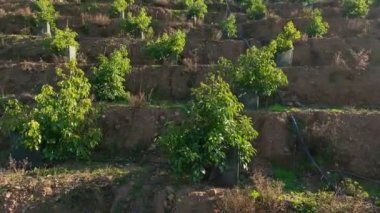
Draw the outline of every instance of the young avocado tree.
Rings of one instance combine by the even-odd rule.
[[[205,0],[184,0],[183,2],[187,10],[188,17],[193,19],[195,25],[196,24],[198,19],[203,19],[205,14],[207,13],[207,6],[204,1]]]
[[[110,101],[121,100],[125,100],[129,97],[129,93],[125,91],[124,87],[125,79],[126,75],[131,72],[130,60],[128,57],[128,49],[123,45],[120,49],[116,50],[108,57],[101,55],[99,58],[99,62],[98,66],[93,68],[94,78],[92,84],[94,88],[95,94],[98,100]]]
[[[175,175],[179,178],[190,179],[194,181],[199,181],[209,174],[208,172],[214,168],[224,169],[227,152],[231,148],[239,150],[239,157],[245,169],[256,151],[250,143],[259,135],[252,126],[251,120],[246,116],[242,115],[243,106],[237,99],[230,90],[228,83],[224,82],[222,78],[211,74],[200,86],[192,91],[192,100],[186,117],[181,124],[170,124],[166,133],[161,136],[158,141],[160,146],[168,156],[171,167]]]
[[[57,16],[57,12],[55,10],[54,6],[51,1],[52,0],[36,0],[35,3],[35,7],[37,11],[37,19],[39,24],[43,24],[44,26],[42,32],[44,34],[51,36],[51,28],[55,28],[55,21]]]
[[[175,60],[177,62],[180,55],[183,51],[186,43],[186,36],[185,32],[181,30],[177,30],[176,32],[170,35],[166,33],[165,33],[155,41],[149,41],[146,46],[144,50],[146,53],[148,55],[156,60],[161,62],[167,59],[171,58]]]
[[[245,8],[247,16],[251,19],[257,20],[261,19],[265,17],[267,13],[267,8],[265,0],[243,0],[242,2],[242,6]]]
[[[112,10],[116,13],[120,14],[120,18],[123,19],[125,19],[125,11],[129,5],[130,5],[134,4],[134,0],[113,0],[112,5]]]
[[[320,10],[319,9],[315,9],[312,14],[312,18],[311,22],[307,28],[307,33],[309,37],[322,37],[327,33],[329,28],[329,24],[327,22],[323,21],[323,18]]]
[[[225,75],[232,80],[235,89],[243,89],[251,93],[255,93],[258,97],[263,96],[269,96],[279,88],[288,84],[287,78],[281,69],[278,68],[274,60],[274,56],[276,49],[276,43],[271,41],[271,44],[263,48],[252,47],[246,51],[246,53],[240,56],[236,64],[233,64],[226,59],[220,59],[218,65]],[[259,108],[259,97],[257,100],[257,108]]]
[[[288,66],[292,64],[293,59],[293,55],[294,45],[293,43],[301,38],[301,33],[294,25],[292,21],[289,21],[284,27],[282,32],[276,37],[275,42],[277,47],[276,60],[278,66]]]
[[[31,108],[24,106],[15,99],[11,99],[5,107],[5,112],[1,121],[1,128],[8,133],[15,133],[19,135],[24,146],[28,149],[42,151],[44,157],[49,160],[80,159],[86,159],[90,156],[91,150],[100,142],[101,136],[101,129],[95,128],[96,112],[93,108],[90,96],[90,90],[91,86],[83,71],[77,67],[75,61],[71,61],[67,65],[68,74],[65,74],[63,69],[58,68],[56,72],[58,76],[62,79],[57,85],[59,90],[55,91],[53,87],[49,85],[43,85],[40,93],[36,97],[36,104]]]
[[[61,53],[65,51],[67,52],[68,57],[70,61],[76,59],[76,53],[78,48],[79,50],[79,44],[76,40],[76,38],[78,34],[74,31],[73,32],[70,28],[66,27],[64,30],[56,29],[54,38],[51,41],[50,45],[52,49],[56,52]]]
[[[236,38],[237,36],[237,32],[236,19],[235,15],[232,14],[227,17],[227,18],[223,20],[220,26],[225,35],[229,38]]]
[[[363,18],[367,16],[369,11],[370,7],[374,1],[372,0],[342,0],[340,1],[343,8],[343,14],[345,17],[352,18]]]
[[[131,12],[127,14],[127,19],[122,20],[121,25],[121,30],[128,33],[136,36],[136,35],[140,34],[141,38],[141,39],[145,39],[145,34],[149,34],[147,35],[153,34],[153,29],[150,27],[152,18],[148,15],[145,9],[146,8],[142,8],[137,16],[133,16]]]

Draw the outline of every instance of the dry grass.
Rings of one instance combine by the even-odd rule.
[[[357,52],[353,50],[350,51],[354,59],[355,63],[355,69],[359,71],[366,71],[368,67],[369,63],[370,56],[371,52],[371,50],[362,49],[358,51]]]
[[[28,6],[26,7],[22,7],[18,9],[14,12],[14,15],[19,16],[33,16],[33,13],[30,7]]]
[[[130,95],[129,100],[129,106],[137,108],[140,108],[147,105],[147,103],[146,96],[144,92],[139,92],[138,94],[134,95]]]
[[[107,186],[111,184],[116,180],[125,176],[135,169],[133,166],[127,167],[116,166],[105,164],[82,165],[59,166],[49,169],[37,169],[29,171],[25,171],[18,167],[17,166],[15,171],[12,167],[11,170],[1,171],[0,180],[0,212],[23,212],[32,207],[48,200],[58,200],[63,196],[76,189],[85,187],[92,188]]]
[[[217,206],[222,212],[231,213],[249,213],[256,212],[256,205],[253,199],[252,198],[248,196],[249,192],[248,190],[244,190],[234,189],[235,190],[230,190],[226,191],[222,197],[217,201]]]
[[[102,27],[110,25],[111,21],[111,20],[108,15],[102,14],[95,14],[95,15],[87,13],[82,13],[81,16],[82,20],[82,24],[85,25],[87,23],[91,23]]]
[[[262,212],[347,212],[360,213],[364,212],[368,213],[375,212],[379,212],[380,208],[376,207],[361,190],[354,190],[354,194],[351,185],[351,194],[342,193],[345,186],[342,185],[339,191],[325,191],[311,192],[307,191],[303,192],[287,192],[283,191],[283,183],[267,177],[260,172],[256,172],[252,178],[253,186],[250,186],[244,189],[237,189],[227,190],[224,194],[217,202],[217,207],[220,211],[229,213]]]
[[[279,181],[276,181],[272,180],[265,176],[260,172],[255,172],[255,173],[252,178],[252,180],[254,184],[256,189],[260,194],[260,201],[259,205],[264,209],[268,210],[272,212],[280,212],[285,211],[286,207],[286,203],[281,199],[281,195],[284,194],[283,189],[283,183]]]

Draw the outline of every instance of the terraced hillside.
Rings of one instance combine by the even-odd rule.
[[[130,156],[145,164],[136,174],[128,175],[130,171],[136,171],[135,165],[117,165],[115,170],[108,171],[105,180],[96,176],[97,166],[75,180],[67,180],[65,185],[55,187],[69,192],[53,201],[44,201],[57,195],[48,191],[53,187],[40,180],[36,186],[25,189],[15,190],[11,180],[0,178],[0,193],[11,191],[10,197],[20,195],[12,205],[7,193],[2,196],[5,211],[16,212],[22,209],[33,211],[52,208],[59,212],[84,212],[78,203],[97,203],[92,212],[150,212],[154,209],[158,212],[211,212],[215,201],[225,189],[215,189],[208,184],[185,186],[174,190],[167,174],[160,171],[164,161],[154,141],[165,129],[167,122],[183,120],[184,104],[190,100],[191,89],[197,87],[213,69],[219,58],[223,57],[234,61],[250,47],[267,45],[282,29],[289,20],[293,20],[297,28],[304,32],[311,19],[303,3],[286,1],[272,1],[268,3],[269,16],[261,20],[250,20],[235,0],[228,4],[209,1],[205,18],[196,24],[187,18],[184,6],[180,2],[163,0],[136,1],[130,10],[134,11],[144,6],[151,18],[155,37],[182,28],[186,33],[186,45],[178,63],[157,63],[142,51],[147,41],[127,36],[120,31],[120,18],[109,14],[111,2],[105,0],[76,2],[68,0],[53,3],[58,13],[57,28],[68,26],[78,33],[79,51],[77,55],[78,64],[90,78],[93,74],[91,67],[96,66],[100,54],[108,55],[123,44],[127,46],[133,70],[126,78],[125,88],[132,93],[133,103],[96,103],[103,106],[99,122],[103,135],[102,143],[95,152],[95,156]],[[323,1],[312,6],[321,9],[324,19],[331,25],[328,34],[322,38],[309,38],[305,36],[295,43],[293,65],[282,68],[290,83],[272,97],[265,98],[259,110],[246,108],[245,113],[252,117],[255,129],[259,132],[259,137],[252,142],[258,151],[257,161],[250,168],[250,173],[263,162],[288,168],[300,163],[303,153],[288,116],[295,115],[303,139],[307,142],[311,153],[323,170],[363,177],[367,180],[380,179],[380,92],[380,83],[380,7],[373,5],[367,18],[344,18],[339,1]],[[59,80],[54,70],[64,65],[66,59],[46,48],[40,30],[35,26],[33,2],[24,0],[0,0],[0,91],[5,101],[12,95],[31,105],[35,96],[44,84],[56,85]],[[221,32],[219,24],[229,13],[235,13],[237,20],[238,36],[234,39],[227,39]],[[7,157],[12,146],[8,137],[0,139],[0,150]],[[20,194],[30,196],[34,189],[37,197],[43,195],[43,199],[25,202]],[[88,187],[71,189],[70,184],[83,183]],[[68,208],[66,201],[75,203],[76,196],[80,197],[79,202]],[[53,181],[41,174],[30,176]],[[59,177],[72,175],[71,168]],[[102,186],[91,191],[93,184]],[[82,208],[91,209],[91,205],[85,204]],[[114,188],[116,183],[123,187]]]

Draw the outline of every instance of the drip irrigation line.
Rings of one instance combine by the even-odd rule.
[[[325,181],[326,184],[333,189],[336,190],[337,186],[335,182],[334,185],[329,179],[326,172],[321,169],[321,168],[318,164],[315,159],[311,154],[307,144],[302,135],[300,131],[300,129],[296,119],[292,113],[288,111],[289,120],[292,125],[293,129],[296,131],[296,135],[299,142],[301,146],[303,151],[306,155],[311,164],[319,173],[321,177],[321,180]],[[358,175],[350,172],[334,170],[329,170],[331,171],[327,171],[327,172],[344,174],[359,178],[368,181],[380,184],[380,180],[373,179]],[[225,16],[227,17],[229,13],[231,13],[230,7],[228,1],[229,0],[225,0],[226,6],[226,12]],[[247,39],[243,37],[238,37],[245,42],[249,49],[251,46]],[[280,101],[281,104],[284,105],[284,101],[280,93],[277,92],[277,96],[279,97]],[[240,167],[240,161],[238,164],[239,164]]]
[[[339,170],[330,170],[326,172],[333,173],[338,173],[343,176],[350,176],[360,179],[370,182],[377,184],[380,184],[380,180],[378,179],[374,179],[359,175],[352,172],[345,171]]]
[[[229,0],[225,0],[226,6],[226,13],[225,15],[226,19],[231,12],[230,7],[228,1]]]

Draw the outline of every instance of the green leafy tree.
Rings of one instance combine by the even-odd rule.
[[[93,85],[94,89],[97,99],[102,100],[109,101],[122,100],[128,98],[128,92],[126,92],[124,88],[125,78],[126,74],[130,73],[132,69],[131,70],[130,60],[128,57],[128,51],[126,47],[122,46],[119,50],[115,50],[109,57],[102,55],[99,58],[99,65],[93,69],[94,71],[94,76]]]
[[[277,45],[277,51],[279,52],[283,52],[294,48],[293,43],[295,41],[299,40],[301,37],[301,32],[297,30],[292,21],[289,21],[284,27],[282,32],[276,37],[275,41]]]
[[[39,22],[48,23],[51,25],[49,26],[55,27],[55,21],[57,16],[57,12],[55,10],[54,6],[51,1],[52,0],[36,0],[35,3],[35,4],[37,11],[37,18]]]
[[[169,35],[165,33],[159,38],[155,41],[152,41],[148,42],[145,51],[149,56],[159,61],[162,61],[171,57],[174,58],[178,59],[178,56],[183,52],[186,42],[186,33],[180,30],[177,30],[176,32],[171,35]]]
[[[265,0],[243,0],[242,3],[242,4],[246,11],[246,13],[250,19],[254,19],[256,20],[264,18],[267,12],[267,8]]]
[[[153,33],[153,29],[150,27],[152,18],[148,15],[145,9],[146,8],[142,8],[137,16],[133,16],[132,13],[128,13],[127,18],[121,22],[121,27],[122,31],[129,33],[136,36],[136,35],[140,34],[142,39],[146,38],[145,37],[145,34],[149,34],[148,35]]]
[[[370,7],[373,2],[373,0],[341,0],[341,4],[343,8],[343,12],[344,16],[351,18],[355,18],[358,17],[362,18],[366,17],[369,11]]]
[[[184,0],[184,4],[188,12],[187,12],[189,17],[193,19],[194,19],[195,24],[197,21],[197,19],[203,19],[205,14],[207,13],[207,6],[204,1],[205,0]]]
[[[248,90],[256,92],[259,96],[270,96],[274,92],[281,86],[286,86],[288,82],[285,74],[276,65],[274,60],[274,56],[273,47],[267,47],[259,48],[253,47],[249,49],[248,48],[247,52],[239,57],[234,75],[234,80],[236,84]]]
[[[231,14],[221,23],[221,27],[224,32],[227,36],[229,38],[236,38],[237,36],[237,32],[236,19],[235,15]]]
[[[56,29],[54,38],[52,40],[50,44],[53,49],[59,52],[61,52],[63,51],[70,46],[73,46],[77,48],[78,49],[79,48],[79,44],[76,40],[76,38],[78,34],[74,31],[73,32],[70,28],[66,27],[64,30]]]
[[[125,10],[127,9],[128,5],[130,5],[134,4],[134,0],[114,0],[112,3],[111,7],[114,12],[124,15]]]
[[[288,83],[287,78],[281,69],[278,68],[274,60],[274,56],[277,49],[276,42],[273,41],[267,46],[261,48],[253,47],[247,50],[245,54],[241,55],[235,64],[226,59],[222,58],[218,61],[218,65],[220,74],[231,80],[235,89],[243,89],[247,91],[252,92],[260,96],[271,96],[279,87],[286,86]]]
[[[246,116],[242,115],[243,106],[231,92],[228,83],[224,82],[222,78],[217,76],[211,75],[197,88],[192,91],[192,99],[186,119],[179,125],[172,124],[166,133],[159,138],[159,144],[168,155],[171,167],[177,177],[198,181],[202,179],[210,168],[224,168],[227,150],[234,148],[239,149],[239,157],[244,167],[249,163],[255,153],[255,151],[250,142],[256,138],[258,134],[252,126],[251,120]]]
[[[323,21],[323,18],[320,10],[319,9],[315,9],[317,10],[314,10],[312,16],[312,20],[310,24],[307,28],[307,34],[311,37],[322,37],[327,33],[329,28],[329,24],[327,22]]]
[[[22,105],[16,100],[10,100],[5,108],[4,120],[2,120],[1,127],[6,126],[8,131],[18,133],[21,137],[22,142],[24,146],[32,150],[41,150],[45,158],[52,160],[61,160],[71,158],[88,158],[93,148],[100,142],[101,134],[100,129],[94,127],[96,114],[92,106],[92,102],[90,98],[90,90],[91,86],[81,69],[77,68],[75,60],[66,65],[70,74],[64,74],[63,70],[58,68],[56,72],[62,79],[58,84],[59,91],[55,91],[52,86],[48,85],[43,86],[40,93],[36,97],[36,103],[31,109]]]

